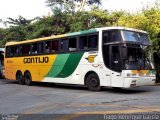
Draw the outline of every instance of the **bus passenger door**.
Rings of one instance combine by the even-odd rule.
[[[110,48],[110,60],[111,74],[111,86],[114,87],[123,87],[123,78],[121,72],[122,74],[122,65],[120,57],[120,51],[119,47],[120,49],[119,45],[111,45]]]

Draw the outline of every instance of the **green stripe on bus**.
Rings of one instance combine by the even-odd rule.
[[[70,54],[70,55],[62,71],[61,72],[57,77],[60,78],[64,78],[69,76],[74,72],[78,65],[84,53],[82,52],[80,53],[74,53]]]
[[[70,76],[75,70],[77,67],[84,53],[82,52],[80,53],[75,53],[69,54],[57,55],[57,57],[55,61],[52,66],[52,67],[49,72],[46,76],[46,77],[50,77],[63,78]]]
[[[91,30],[80,31],[82,32],[77,32],[66,34],[66,36],[71,36],[80,35],[92,33],[97,32],[97,30],[95,29],[89,29]]]
[[[51,68],[49,72],[46,76],[49,77],[56,77],[62,70],[65,65],[65,63],[66,63],[69,56],[69,54],[59,54],[61,55],[57,55],[56,59]]]

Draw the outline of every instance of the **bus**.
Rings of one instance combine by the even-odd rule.
[[[102,28],[98,28],[77,32],[35,39],[18,42],[10,42],[6,43],[5,48],[5,75],[6,79],[11,80],[17,80],[21,84],[31,85],[32,82],[46,82],[68,84],[73,84],[82,85],[86,86],[89,90],[95,91],[99,91],[102,87],[125,88],[129,88],[146,85],[154,85],[156,80],[155,75],[155,71],[152,64],[151,55],[151,45],[149,41],[148,33],[144,31],[131,28],[121,27],[104,27]]]
[[[0,78],[3,79],[4,77],[4,48],[0,48]]]

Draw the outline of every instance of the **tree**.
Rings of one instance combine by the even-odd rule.
[[[4,21],[1,19],[0,18],[0,23],[6,27],[7,25],[6,21]]]
[[[90,6],[91,7],[93,5],[99,5],[97,6],[101,5],[101,0],[77,0],[77,2],[80,2],[79,10],[82,11],[85,7],[86,6]]]
[[[56,8],[57,7],[61,9],[62,10],[66,11],[70,8],[73,10],[71,11],[76,11],[76,8],[79,12],[80,11],[84,10],[85,6],[87,6],[91,7],[93,5],[99,5],[97,6],[101,5],[101,0],[46,0],[47,6],[51,7],[52,10]]]
[[[31,23],[33,20],[28,20],[25,18],[21,16],[20,15],[18,19],[14,19],[9,17],[7,21],[5,22],[11,25],[18,26],[25,26]]]

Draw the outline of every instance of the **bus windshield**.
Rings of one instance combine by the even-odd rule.
[[[151,54],[150,53],[150,46],[148,34],[144,32],[135,31],[127,30],[113,30],[109,31],[103,31],[103,54],[104,62],[106,66],[107,67],[114,71],[120,72],[123,70],[133,70],[152,69],[151,60],[149,59]],[[117,39],[116,40],[112,40],[110,36],[112,35],[112,32],[116,33],[117,36],[120,36],[115,38]],[[124,58],[123,53],[126,53]],[[125,49],[126,48],[125,50],[123,49],[123,45]],[[116,31],[118,32],[115,32]],[[117,42],[114,42],[115,41]]]
[[[151,61],[150,57],[151,59],[150,55],[151,55],[149,51],[150,51],[149,48],[150,50],[149,46],[144,46],[140,45],[140,47],[136,47],[128,46],[127,49],[127,59],[126,59],[122,62],[124,62],[124,69],[129,70],[138,70],[145,69],[143,70],[148,69],[152,69]]]
[[[123,41],[137,42],[138,42],[142,44],[149,45],[148,33],[147,35],[147,33],[143,33],[131,31],[122,30],[122,33],[124,37]]]

